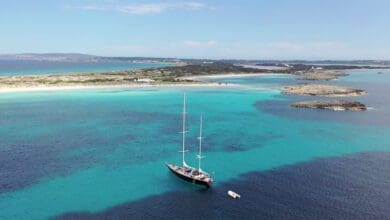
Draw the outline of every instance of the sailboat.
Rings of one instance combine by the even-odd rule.
[[[186,149],[185,145],[186,123],[186,97],[184,93],[183,102],[183,111],[182,115],[183,119],[182,126],[183,130],[182,131],[182,150],[180,151],[182,154],[182,164],[181,166],[173,164],[166,164],[170,171],[171,171],[178,177],[186,181],[190,182],[194,184],[203,185],[207,187],[211,187],[213,180],[211,175],[201,169],[201,161],[204,157],[202,155],[202,133],[203,119],[201,115],[200,122],[200,127],[199,132],[200,134],[198,138],[199,140],[199,154],[197,155],[198,163],[198,168],[194,168],[188,165],[185,161],[185,153],[189,151]]]

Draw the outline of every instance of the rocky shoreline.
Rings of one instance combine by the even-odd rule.
[[[299,84],[297,85],[293,85],[285,86],[284,89],[284,93],[289,94],[295,95],[310,96],[314,96],[335,97],[359,96],[366,94],[365,90],[360,89],[356,89],[348,87],[336,86],[332,85],[312,84]]]
[[[347,87],[331,85],[317,84],[306,83],[304,84],[291,85],[283,87],[283,92],[290,95],[307,96],[334,97],[352,97],[364,95],[367,93],[364,90]],[[292,103],[290,106],[297,108],[302,108],[319,109],[337,111],[363,111],[368,108],[362,103],[356,101],[336,100],[327,100],[325,101],[304,101]],[[350,75],[341,70],[330,69],[316,68],[311,68],[313,69],[302,71],[298,71],[293,74],[298,76],[297,80],[316,81],[326,81],[335,80],[341,77]]]
[[[342,71],[330,70],[310,70],[312,71],[308,71],[296,74],[300,77],[297,78],[300,80],[308,80],[312,81],[319,80],[324,80],[326,81],[338,79],[340,77],[347,76],[349,75]]]
[[[337,100],[333,100],[329,101],[312,101],[296,102],[291,104],[292,107],[301,108],[323,109],[327,110],[340,111],[363,111],[367,110],[367,107],[363,104],[359,102],[355,101]]]

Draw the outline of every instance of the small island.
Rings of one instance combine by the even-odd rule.
[[[301,80],[311,80],[309,81],[322,80],[327,81],[331,80],[335,80],[339,78],[340,77],[347,76],[349,75],[342,71],[332,70],[324,70],[322,69],[318,70],[314,69],[316,70],[304,71],[306,72],[301,72],[295,73],[299,76],[298,79]]]
[[[213,64],[198,64],[171,66],[166,67],[141,69],[124,71],[89,73],[75,73],[59,74],[37,75],[6,76],[0,77],[0,91],[29,90],[36,89],[40,90],[45,89],[86,88],[90,87],[135,86],[184,86],[204,86],[211,86],[228,85],[225,83],[201,81],[189,78],[189,76],[193,76],[231,74],[257,73],[261,72],[261,70],[236,66],[231,64],[217,63]]]
[[[362,111],[367,110],[367,107],[363,104],[359,102],[355,101],[337,100],[332,100],[330,101],[310,101],[298,102],[291,104],[292,107],[301,108],[323,109],[327,110],[340,111],[346,111],[344,110],[351,111]]]
[[[366,92],[365,91],[361,89],[357,89],[346,87],[330,85],[314,84],[300,84],[296,85],[285,86],[283,91],[287,94],[297,95],[310,96],[315,96],[336,97],[359,96],[366,94]]]

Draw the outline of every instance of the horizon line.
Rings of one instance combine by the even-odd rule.
[[[95,57],[104,58],[142,58],[165,59],[171,59],[194,60],[234,60],[257,61],[390,61],[390,58],[347,58],[343,59],[337,58],[309,59],[299,58],[240,58],[214,58],[206,57],[202,58],[192,57],[188,57],[182,56],[184,57],[158,56],[126,56],[120,55],[122,56],[98,55],[85,53],[75,52],[25,52],[21,53],[0,53],[0,56],[4,56],[27,55],[79,55]]]

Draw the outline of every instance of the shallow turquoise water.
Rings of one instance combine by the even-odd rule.
[[[346,121],[332,120],[333,115],[326,112],[316,112],[329,120],[300,117],[296,118],[278,114],[278,106],[269,106],[272,111],[258,107],[259,103],[281,101],[288,101],[290,97],[283,96],[276,90],[229,89],[222,88],[167,88],[126,90],[122,89],[89,90],[81,91],[60,91],[48,94],[43,92],[2,94],[0,98],[0,134],[2,138],[0,145],[0,155],[2,159],[0,171],[0,219],[42,219],[59,215],[72,211],[100,211],[116,205],[171,191],[181,191],[194,190],[196,187],[183,183],[170,175],[164,164],[168,162],[180,163],[180,134],[182,94],[185,90],[188,97],[189,128],[190,132],[188,139],[191,151],[188,155],[188,163],[195,165],[196,143],[199,115],[204,116],[204,146],[206,158],[203,163],[205,169],[213,174],[217,185],[238,178],[242,174],[254,171],[265,171],[318,158],[343,155],[348,153],[372,151],[390,151],[390,123],[381,125],[361,123],[353,118]],[[375,112],[369,111],[361,117],[371,118]],[[347,116],[356,113],[339,113]]]

